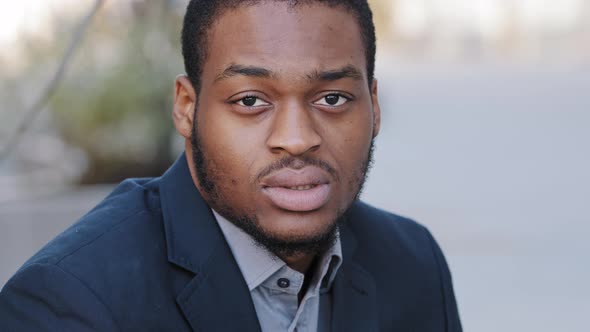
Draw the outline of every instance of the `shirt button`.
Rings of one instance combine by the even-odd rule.
[[[279,278],[277,281],[277,285],[281,288],[288,288],[290,285],[290,280],[286,278]]]

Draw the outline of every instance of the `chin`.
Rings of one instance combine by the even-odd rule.
[[[309,212],[297,212],[278,210],[277,212],[257,216],[258,226],[267,233],[287,239],[292,238],[311,238],[316,237],[334,226],[337,222],[338,215],[335,213],[327,213],[321,210]]]
[[[242,229],[251,236],[262,246],[279,257],[284,257],[302,254],[320,254],[332,246],[337,236],[338,214],[320,210],[315,212],[293,212],[273,209],[267,213],[260,210],[254,215],[248,218],[228,219]]]

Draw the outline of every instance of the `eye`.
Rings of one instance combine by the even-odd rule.
[[[315,104],[334,107],[340,106],[344,104],[350,100],[350,99],[342,95],[338,94],[329,94],[325,96],[316,101]]]
[[[249,107],[266,106],[270,105],[270,104],[259,98],[254,96],[246,96],[236,101],[236,104],[241,105],[239,106]]]

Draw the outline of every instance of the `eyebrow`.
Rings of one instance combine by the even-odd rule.
[[[310,81],[334,81],[346,78],[351,78],[355,80],[363,80],[363,73],[356,67],[352,65],[347,65],[338,69],[321,71],[317,70],[304,76]],[[261,78],[277,78],[276,74],[270,70],[262,67],[252,66],[248,66],[237,64],[232,64],[216,77],[215,82],[239,75],[243,76]]]
[[[226,68],[221,74],[217,76],[215,80],[216,82],[225,79],[239,75],[251,77],[264,78],[270,78],[275,75],[269,70],[265,68],[253,66],[247,66],[236,64],[232,64]]]
[[[356,67],[352,65],[347,65],[341,68],[333,70],[319,71],[315,71],[307,76],[309,81],[334,81],[339,80],[345,78],[351,78],[355,80],[362,80],[363,78],[362,72]]]

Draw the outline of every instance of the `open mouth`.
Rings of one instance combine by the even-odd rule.
[[[283,187],[290,190],[297,190],[299,191],[308,190],[316,187],[318,185],[312,184],[308,185],[304,185],[288,187]]]
[[[331,190],[330,179],[326,172],[319,168],[313,166],[310,166],[299,169],[291,169],[287,168],[278,170],[262,180],[262,192],[268,197],[272,204],[281,209],[300,212],[311,211],[318,209],[328,202]]]
[[[307,185],[302,185],[286,187],[279,186],[273,187],[264,187],[262,191],[276,207],[284,210],[300,212],[304,212],[316,210],[325,205],[329,198],[330,190],[330,184],[309,184]]]

